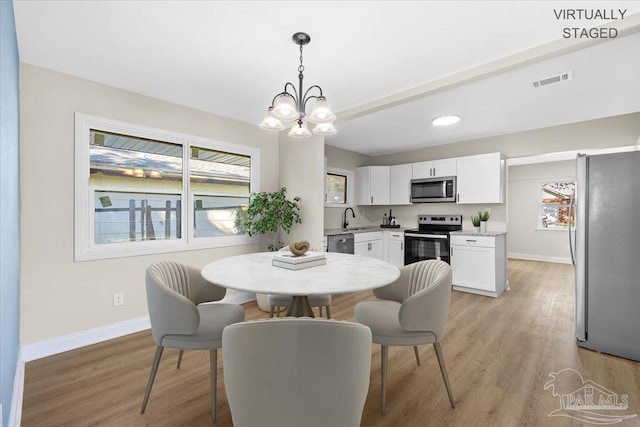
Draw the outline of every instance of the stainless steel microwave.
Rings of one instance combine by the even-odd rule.
[[[417,203],[453,202],[456,202],[456,176],[448,176],[450,177],[428,178],[411,180],[411,203]]]

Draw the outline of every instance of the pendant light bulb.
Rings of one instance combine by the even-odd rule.
[[[298,120],[295,125],[291,128],[291,130],[288,135],[295,138],[300,138],[307,137],[311,135],[311,133],[308,129],[307,125],[304,121],[300,120]]]
[[[281,94],[276,97],[273,108],[273,116],[281,120],[295,120],[298,116],[298,112],[296,106],[295,100],[291,95],[287,94]]]

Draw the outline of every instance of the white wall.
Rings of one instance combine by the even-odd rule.
[[[242,246],[74,263],[74,213],[74,113],[79,112],[234,143],[261,148],[261,191],[273,191],[279,188],[279,143],[277,134],[263,131],[256,126],[243,123],[26,64],[21,64],[21,237],[22,241],[21,292],[21,341],[24,345],[145,316],[147,311],[143,272],[149,264],[160,259],[170,259],[200,267],[218,258],[265,249],[267,244]],[[124,292],[125,306],[112,308],[112,297],[114,292]]]
[[[568,231],[548,230],[537,230],[538,214],[538,203],[540,196],[540,186],[542,182],[553,180],[575,180],[575,161],[562,161],[515,166],[509,166],[508,199],[507,209],[508,213],[509,233],[507,237],[507,246],[510,257],[557,262],[570,263]]]

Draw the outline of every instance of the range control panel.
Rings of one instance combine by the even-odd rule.
[[[421,225],[462,225],[462,215],[418,215],[418,224]]]

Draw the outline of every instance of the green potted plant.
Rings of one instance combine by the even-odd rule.
[[[485,233],[487,230],[487,222],[490,217],[490,211],[486,208],[485,211],[480,211],[479,210],[478,215],[480,222],[480,232]]]
[[[478,215],[472,215],[471,217],[471,221],[473,225],[475,233],[476,232],[480,232],[480,227],[481,223],[480,216]]]
[[[275,192],[268,192],[252,193],[249,205],[245,208],[238,208],[236,215],[236,224],[239,229],[245,232],[249,236],[273,233],[273,242],[267,246],[269,251],[276,251],[285,246],[278,239],[278,232],[280,229],[288,234],[296,223],[301,223],[298,203],[302,200],[297,196],[291,200],[287,199],[287,192],[286,187],[282,187],[281,189]]]

